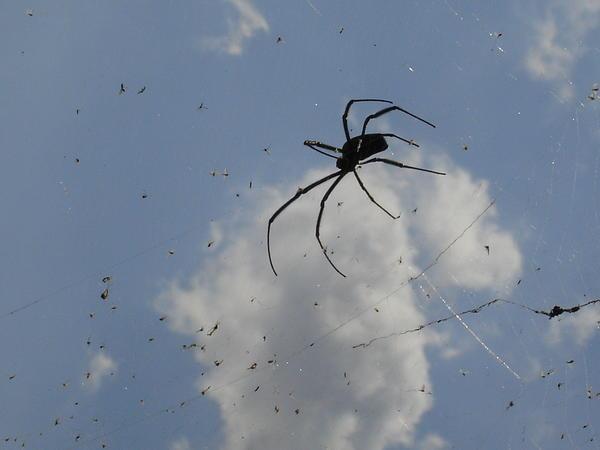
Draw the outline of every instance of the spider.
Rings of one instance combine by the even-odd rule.
[[[393,111],[400,111],[434,128],[435,125],[398,106],[390,106],[382,109],[366,117],[360,134],[351,138],[347,122],[347,117],[353,104],[359,102],[378,102],[392,104],[391,101],[379,99],[352,99],[346,105],[342,120],[346,141],[341,149],[318,141],[310,140],[303,141],[305,145],[323,155],[336,159],[336,166],[339,170],[322,178],[303,188],[298,188],[296,194],[279,208],[269,219],[267,234],[267,246],[269,261],[273,272],[277,276],[272,260],[270,246],[270,234],[271,226],[275,219],[289,206],[302,195],[307,193],[328,180],[335,179],[322,198],[316,226],[316,238],[327,260],[337,273],[344,277],[346,276],[337,268],[330,258],[320,238],[320,227],[325,204],[331,193],[347,174],[352,173],[356,179],[360,187],[366,194],[370,201],[393,219],[400,217],[393,215],[375,200],[366,188],[358,174],[356,167],[372,163],[379,162],[399,167],[421,171],[439,175],[446,175],[445,173],[407,165],[403,163],[385,158],[371,157],[376,154],[385,151],[388,147],[385,137],[395,138],[414,146],[419,147],[413,140],[409,140],[392,133],[365,133],[369,121]],[[342,156],[335,156],[322,150],[335,153]]]

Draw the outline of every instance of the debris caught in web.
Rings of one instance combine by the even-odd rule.
[[[427,327],[445,322],[467,314],[475,314],[492,305],[498,303],[503,303],[517,306],[534,313],[547,316],[551,319],[565,313],[574,313],[585,307],[593,304],[600,303],[600,299],[591,300],[585,303],[568,308],[564,308],[557,305],[553,307],[550,311],[537,310],[521,304],[508,300],[497,298],[471,309],[467,310],[439,319],[431,321],[413,328],[398,332],[391,333],[387,335],[374,338],[364,343],[353,345],[352,348],[366,348],[376,341],[406,334],[417,332]]]
[[[207,334],[207,336],[212,336],[217,330],[219,326],[219,322],[218,320],[212,328],[211,328]]]

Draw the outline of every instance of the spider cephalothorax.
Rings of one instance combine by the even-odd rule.
[[[386,137],[392,137],[403,141],[413,146],[419,147],[413,140],[406,139],[391,133],[366,133],[366,129],[370,120],[392,111],[399,111],[409,115],[435,128],[433,124],[397,106],[390,106],[368,116],[364,121],[361,134],[353,137],[350,136],[347,121],[348,114],[353,103],[360,102],[381,102],[391,104],[391,101],[376,99],[355,99],[348,102],[342,117],[342,121],[346,139],[345,144],[340,148],[312,140],[306,140],[303,144],[314,150],[329,157],[336,159],[336,166],[340,170],[324,177],[305,187],[297,190],[296,194],[276,211],[269,220],[267,234],[267,245],[269,260],[273,272],[277,275],[272,261],[270,249],[270,229],[273,222],[280,213],[301,196],[321,184],[335,177],[335,179],[322,198],[316,226],[316,238],[326,258],[331,265],[340,275],[345,276],[333,263],[329,257],[320,239],[320,226],[325,204],[331,193],[345,175],[352,172],[361,188],[372,202],[392,218],[395,219],[399,217],[393,215],[376,201],[365,187],[356,170],[357,166],[376,162],[380,162],[398,167],[422,171],[445,176],[445,173],[407,165],[397,161],[383,158],[369,158],[388,149]],[[329,151],[342,156],[336,156],[323,150]]]

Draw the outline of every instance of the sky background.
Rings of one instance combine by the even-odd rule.
[[[450,0],[413,1],[253,0],[86,2],[0,2],[0,128],[0,232],[3,237],[0,270],[0,448],[189,450],[194,449],[598,449],[600,406],[599,303],[551,319],[517,305],[499,301],[474,314],[452,315],[500,298],[540,311],[577,306],[599,298],[600,216],[600,3],[596,0],[507,1],[488,4]],[[395,111],[369,123],[371,132],[392,132],[420,143],[419,148],[392,141],[385,157],[448,173],[443,177],[371,163],[359,171],[372,196],[400,218],[393,221],[370,202],[353,177],[345,177],[328,201],[320,234],[344,279],[327,264],[313,233],[325,184],[304,196],[276,218],[270,240],[278,277],[270,270],[265,243],[268,218],[299,188],[336,170],[332,161],[302,145],[306,138],[343,146],[342,111],[351,98],[384,98],[436,124],[434,129]],[[348,120],[354,135],[380,104],[355,104]],[[449,317],[416,332],[401,333]]]

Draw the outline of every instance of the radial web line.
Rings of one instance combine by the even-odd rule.
[[[314,12],[320,16],[322,16],[322,14],[310,0],[306,0],[306,2],[314,11]]]
[[[422,276],[429,286],[435,293],[443,303],[450,313],[454,315],[461,324],[474,338],[494,359],[508,370],[516,379],[521,380],[521,376],[515,371],[496,353],[484,342],[454,310],[439,292],[436,287],[432,284],[425,273],[422,273],[421,277]]]

